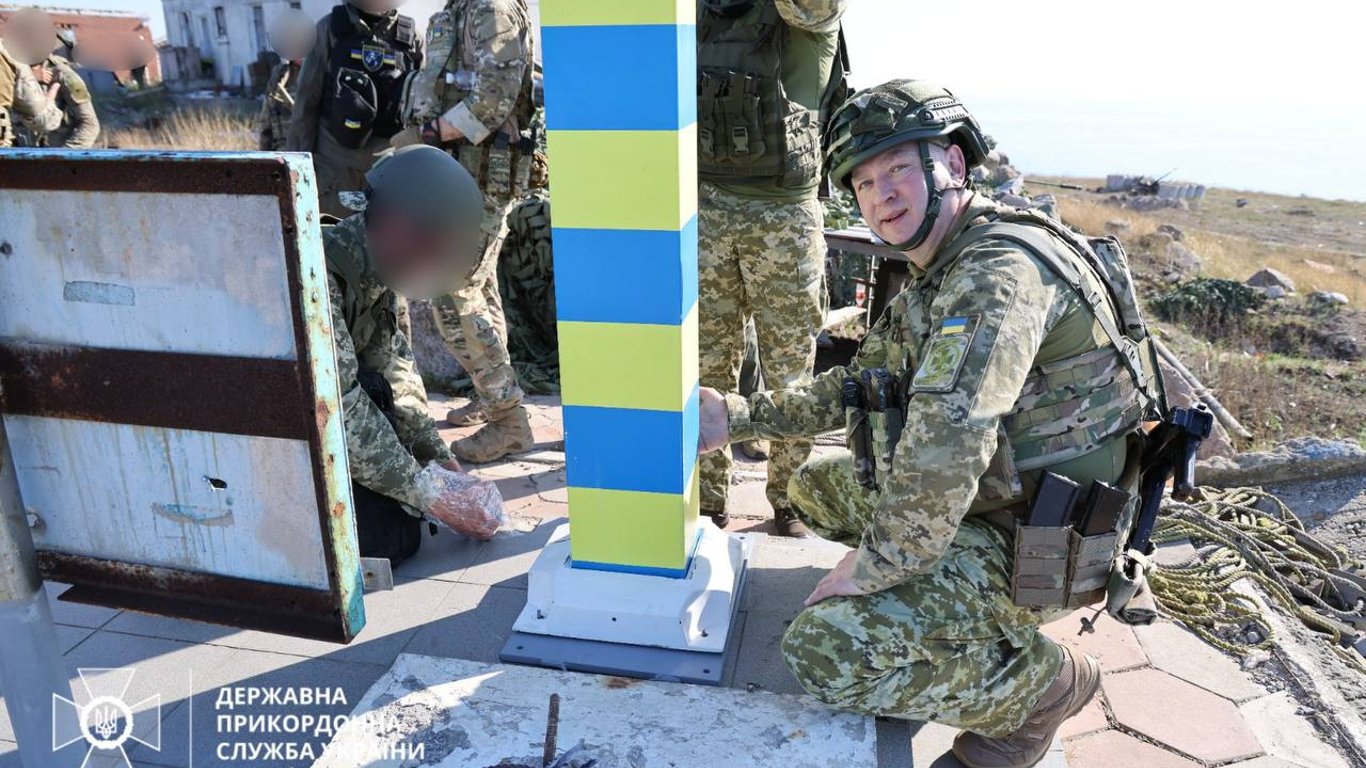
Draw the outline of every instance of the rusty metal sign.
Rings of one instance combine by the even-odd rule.
[[[0,409],[43,576],[75,585],[62,598],[346,643],[364,626],[362,577],[356,543],[313,171],[307,155],[19,151],[0,158]]]

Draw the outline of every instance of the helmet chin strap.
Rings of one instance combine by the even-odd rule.
[[[960,184],[939,188],[934,178],[935,163],[930,154],[928,141],[919,141],[919,150],[928,194],[926,210],[921,224],[908,240],[898,244],[888,244],[895,250],[904,252],[913,250],[921,246],[929,236],[936,222],[941,210],[944,192],[953,189],[960,189],[965,186]]]

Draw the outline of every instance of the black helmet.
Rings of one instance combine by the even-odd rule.
[[[969,169],[983,163],[989,151],[985,138],[974,118],[949,90],[920,81],[903,79],[891,81],[857,93],[835,112],[830,121],[826,137],[826,166],[829,177],[834,183],[851,192],[850,177],[858,165],[892,147],[916,140],[944,138],[960,146]],[[932,165],[927,144],[922,142],[921,151],[930,196],[924,221],[912,241],[894,246],[906,251],[919,246],[928,235],[938,213],[941,196],[932,179]]]

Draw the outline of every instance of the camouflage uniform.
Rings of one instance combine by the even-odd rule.
[[[699,172],[699,290],[700,384],[726,391],[736,390],[741,369],[746,319],[753,318],[765,383],[774,388],[801,387],[809,382],[824,311],[824,266],[823,209],[817,197],[818,173],[793,185],[777,180],[754,182],[710,174],[704,161]],[[848,0],[760,0],[777,8],[787,38],[782,52],[784,93],[803,108],[817,109],[834,64],[840,22]],[[810,455],[811,440],[795,439],[773,444],[770,454],[766,494],[775,511],[790,508],[786,490],[791,473]],[[725,513],[733,458],[727,449],[700,459],[701,508],[716,516]],[[818,142],[800,150],[818,169],[820,148]]]
[[[35,121],[27,120],[19,127],[20,143],[30,146],[77,149],[92,148],[100,133],[100,124],[87,86],[65,57],[54,54],[44,61],[42,66],[51,71],[55,82],[60,84],[53,103],[61,113],[61,124],[53,130],[44,133],[37,130]]]
[[[531,86],[534,49],[529,12],[523,0],[454,0],[433,16],[427,28],[427,64],[410,79],[405,115],[412,126],[443,117],[466,138],[444,147],[474,175],[484,193],[482,261],[468,287],[432,302],[437,325],[451,352],[470,375],[477,395],[493,420],[522,406],[523,395],[507,352],[507,329],[496,277],[498,256],[507,233],[506,218],[514,203],[526,195],[533,148],[522,142],[532,116]]]
[[[1016,470],[1020,449],[1046,448],[1062,419],[1032,424],[1018,415],[1044,402],[1064,411],[1077,390],[1093,383],[1044,377],[1049,364],[1086,355],[1105,361],[1089,371],[1099,383],[1127,376],[1116,355],[1107,353],[1108,340],[1086,304],[1037,257],[1009,240],[976,239],[955,258],[911,266],[912,279],[866,336],[852,365],[823,373],[808,386],[745,397],[726,395],[731,441],[811,435],[845,426],[840,383],[861,369],[882,368],[913,379],[905,411],[905,428],[876,494],[855,483],[848,452],[813,460],[795,474],[789,492],[802,519],[818,534],[858,547],[852,578],[869,594],[828,599],[803,611],[792,623],[781,646],[785,659],[805,689],[834,706],[882,715],[934,720],[995,738],[1017,729],[1061,668],[1061,652],[1036,629],[1057,613],[1015,607],[1010,589],[1012,515],[1030,494],[1043,466],[1081,483],[1119,478],[1127,456],[1124,436],[1106,437],[1091,451],[1063,462]],[[996,206],[975,196],[947,233],[940,254],[971,225],[985,222]],[[1059,242],[1058,253],[1080,265],[1080,259]],[[1102,424],[1118,420],[1119,413],[1096,414]],[[1081,266],[1086,281],[1102,291],[1094,275]]]
[[[282,60],[274,66],[269,76],[262,108],[258,115],[256,126],[259,138],[259,149],[266,151],[279,151],[284,149],[298,84],[299,63]]]
[[[0,42],[0,147],[10,147],[14,144],[16,123],[21,119],[29,123],[33,130],[45,133],[60,127],[62,114],[58,107],[47,98],[47,89],[35,79],[29,66],[23,64],[13,58]]]
[[[444,462],[453,458],[427,411],[426,391],[416,366],[407,336],[401,330],[407,310],[395,292],[377,279],[366,244],[364,214],[357,214],[324,231],[324,246],[328,267],[333,333],[342,396],[349,465],[353,481],[383,496],[403,502],[415,516],[422,504],[413,483],[423,464],[431,461]],[[392,418],[385,414],[359,383],[362,372],[380,373],[393,391]]]

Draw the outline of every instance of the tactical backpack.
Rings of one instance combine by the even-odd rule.
[[[333,7],[329,22],[330,52],[328,62],[328,81],[324,88],[321,109],[327,129],[342,146],[354,149],[364,146],[372,137],[389,138],[401,130],[401,97],[405,73],[420,66],[414,20],[399,14],[389,39],[376,37],[354,24],[346,6],[342,4]]]

